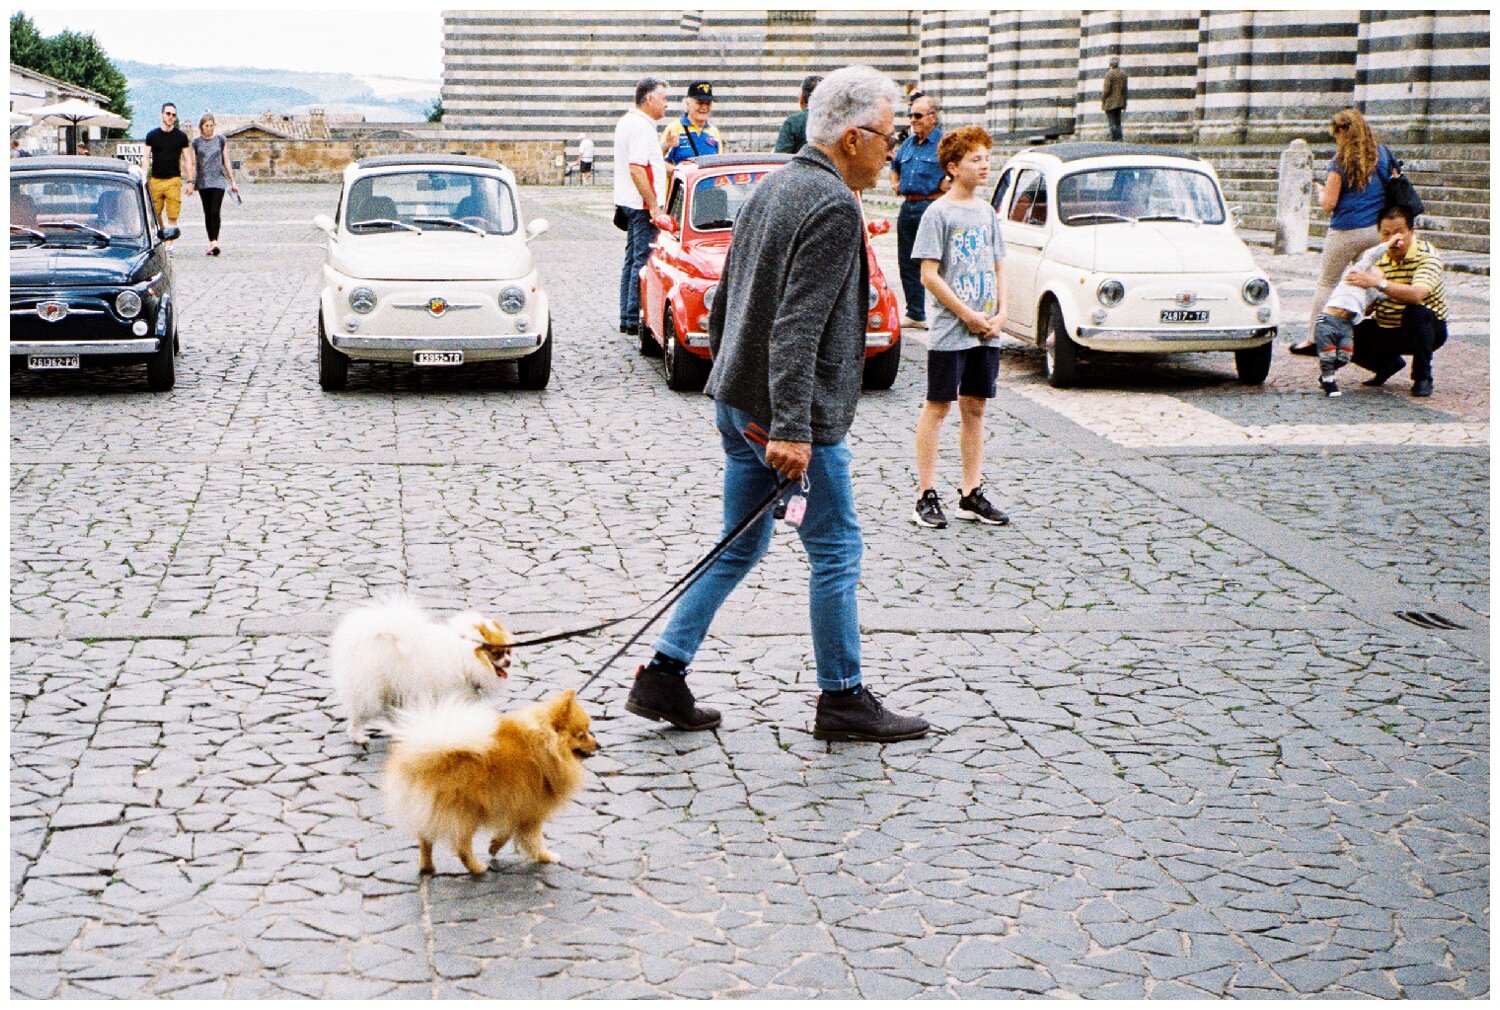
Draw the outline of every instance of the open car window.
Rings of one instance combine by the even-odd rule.
[[[1012,222],[1033,225],[1042,225],[1046,223],[1048,215],[1046,179],[1039,171],[1028,169],[1020,173],[1007,217]]]
[[[710,231],[731,230],[741,208],[767,173],[767,169],[753,172],[739,172],[708,176],[700,179],[695,183],[691,205],[691,226],[696,231]]]
[[[1207,174],[1193,170],[1165,167],[1121,166],[1077,172],[1064,177],[1058,183],[1058,209],[1063,224],[1094,224],[1114,221],[1175,220],[1220,224],[1226,220],[1226,212],[1216,186]]]
[[[352,182],[344,208],[347,229],[358,234],[382,230],[402,230],[379,222],[392,221],[424,230],[448,228],[459,232],[477,230],[486,234],[507,235],[516,232],[519,219],[513,192],[504,181],[494,176],[433,170],[421,170],[364,176]]]
[[[85,241],[94,241],[98,236],[92,232],[104,233],[112,243],[145,244],[149,241],[146,226],[147,218],[139,186],[126,178],[77,175],[28,174],[25,178],[12,176],[10,188],[10,224],[46,233],[49,241]]]

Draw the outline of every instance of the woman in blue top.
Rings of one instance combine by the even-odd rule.
[[[1379,243],[1377,222],[1386,202],[1385,185],[1395,168],[1394,158],[1386,148],[1379,144],[1359,111],[1349,108],[1335,114],[1331,123],[1331,133],[1337,143],[1337,153],[1328,163],[1326,184],[1314,183],[1321,208],[1331,215],[1323,249],[1319,282],[1311,307],[1306,341],[1291,348],[1293,354],[1316,355],[1316,348],[1311,338],[1318,315],[1334,288],[1360,253]]]

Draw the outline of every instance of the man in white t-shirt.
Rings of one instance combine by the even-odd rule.
[[[615,222],[627,235],[620,289],[620,332],[632,335],[638,334],[640,309],[639,274],[647,259],[658,228],[670,226],[662,207],[665,202],[666,168],[655,124],[664,117],[668,106],[668,83],[659,77],[647,76],[636,83],[635,105],[621,117],[614,131],[613,193],[616,206]]]

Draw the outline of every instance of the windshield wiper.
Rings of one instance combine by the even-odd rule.
[[[1108,212],[1090,212],[1074,215],[1065,219],[1065,223],[1072,224],[1087,220],[1105,220],[1119,222],[1130,222],[1135,219]]]
[[[47,238],[45,234],[37,230],[30,227],[12,223],[10,226],[13,240],[18,237],[23,237],[33,239],[40,243],[47,243]]]
[[[457,227],[482,235],[487,234],[484,230],[472,224],[450,217],[423,216],[412,219],[419,224],[430,224]]]
[[[106,244],[111,242],[110,235],[100,230],[75,221],[61,221],[59,222],[47,222],[41,227],[53,227],[86,232]]]
[[[351,223],[347,226],[351,229],[370,227],[380,227],[397,228],[421,234],[422,230],[404,222],[392,219],[376,218]]]
[[[1201,224],[1203,223],[1200,219],[1189,217],[1185,217],[1174,214],[1157,214],[1153,215],[1142,216],[1138,221],[1175,221],[1187,223]]]

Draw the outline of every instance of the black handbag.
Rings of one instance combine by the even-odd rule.
[[[1392,174],[1385,182],[1386,207],[1400,207],[1408,211],[1414,220],[1425,211],[1425,207],[1412,182],[1401,170],[1403,164],[1391,153],[1395,168]]]
[[[628,231],[629,223],[625,213],[625,207],[616,204],[613,219],[613,223],[616,228],[622,231]]]

